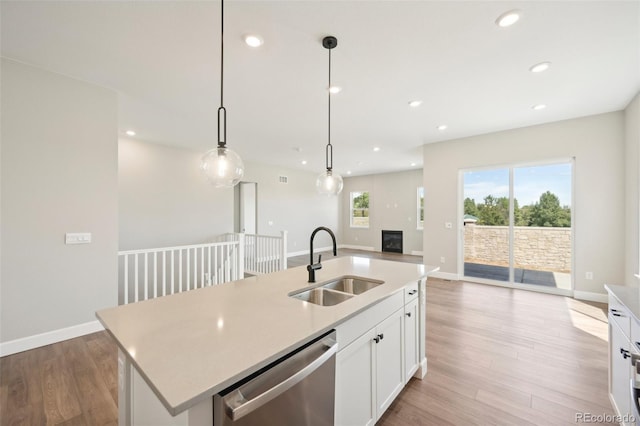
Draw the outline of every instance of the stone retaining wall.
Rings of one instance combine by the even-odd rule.
[[[571,272],[571,228],[533,227],[514,227],[514,260],[516,268],[562,272]],[[466,223],[464,228],[465,262],[505,266],[509,265],[509,229],[505,226],[485,226]]]

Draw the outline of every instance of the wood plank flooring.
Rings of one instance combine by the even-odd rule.
[[[607,393],[607,329],[605,305],[582,302],[563,297],[483,285],[430,279],[427,288],[427,343],[428,373],[423,381],[412,379],[379,422],[379,426],[432,425],[576,425],[576,413],[590,413],[594,415],[613,415]],[[0,425],[117,425],[117,347],[105,331],[18,354],[0,358]]]
[[[427,344],[428,374],[422,382],[413,378],[379,422],[379,426],[419,425],[575,425],[577,412],[613,416],[608,394],[606,305],[579,301],[559,296],[468,283],[444,281],[430,278],[427,283]]]
[[[118,425],[117,400],[117,347],[106,331],[88,335],[32,350],[0,358],[0,424],[4,426],[23,425],[27,426],[44,425]]]

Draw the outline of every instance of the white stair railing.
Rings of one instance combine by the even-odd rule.
[[[287,267],[287,231],[281,231],[279,236],[275,236],[252,234],[229,233],[221,235],[218,239],[220,241],[236,241],[244,235],[244,269],[246,273],[253,274],[264,274],[286,269]]]
[[[118,252],[119,268],[119,304],[126,304],[227,282],[244,278],[244,239],[241,234],[235,241],[230,241],[184,246],[150,249],[122,251]]]

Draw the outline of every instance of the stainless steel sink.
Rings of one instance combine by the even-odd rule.
[[[332,306],[350,299],[354,295],[319,287],[290,295],[291,297],[321,306]]]
[[[322,288],[334,290],[356,295],[359,295],[384,283],[384,281],[370,279],[353,276],[344,276],[321,285]]]
[[[355,296],[363,293],[384,283],[384,281],[376,280],[354,276],[343,276],[329,281],[318,284],[310,288],[309,287],[289,294],[290,297],[318,305],[323,306],[332,306],[343,302]]]

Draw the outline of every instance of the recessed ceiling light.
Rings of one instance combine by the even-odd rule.
[[[416,164],[415,162],[414,162],[413,162],[410,164],[412,167],[417,165]]]
[[[440,131],[443,131],[447,129],[448,127],[449,126],[442,124],[444,125],[440,125],[436,128]]]
[[[551,63],[549,62],[541,62],[530,67],[528,71],[535,73],[539,73],[545,71],[550,68]]]
[[[422,102],[421,100],[414,100],[409,102],[409,106],[414,107],[414,108],[419,106],[423,103]]]
[[[347,171],[346,174],[349,175],[352,173],[351,171]]]
[[[254,35],[246,35],[244,39],[245,43],[249,46],[254,48],[257,47],[261,46],[264,42],[264,41],[260,36]]]
[[[136,132],[132,130],[128,130],[124,133],[126,133],[126,135],[131,136],[135,136],[136,134]]]
[[[374,152],[378,152],[380,151],[380,147],[374,147],[373,150]]]
[[[307,163],[307,161],[306,160],[302,160],[301,163],[302,165],[306,165]]]
[[[541,110],[546,108],[547,106],[544,104],[537,104],[531,107],[533,108],[531,109],[536,110]]]
[[[503,27],[507,27],[512,25],[516,23],[520,19],[521,13],[519,10],[513,10],[506,12],[499,16],[495,21],[498,26]]]
[[[341,92],[342,88],[338,86],[330,86],[328,89],[331,94],[336,94],[340,92]]]

